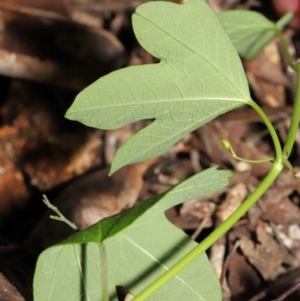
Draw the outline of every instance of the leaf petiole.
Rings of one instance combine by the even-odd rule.
[[[252,100],[251,99],[248,103],[258,114],[262,119],[266,126],[269,131],[270,134],[273,141],[275,151],[275,155],[276,161],[282,162],[282,157],[283,157],[281,145],[277,134],[274,128],[274,127],[265,113],[260,107],[257,103]]]
[[[280,20],[276,22],[275,27],[275,32],[282,46],[285,56],[290,67],[295,70],[295,66],[293,60],[293,59],[288,49],[288,46],[280,30],[281,26],[282,28],[281,24],[286,24],[290,22],[288,21],[291,21],[293,17],[293,13],[289,12],[290,13],[285,14]]]
[[[287,136],[287,139],[284,146],[285,151],[287,154],[286,159],[288,158],[290,153],[291,153],[296,137],[298,129],[300,117],[300,62],[295,63],[295,69],[297,76],[297,81],[296,90],[295,101],[293,109],[291,121]]]
[[[238,156],[234,151],[228,139],[226,138],[222,138],[220,141],[221,146],[234,158],[240,161],[253,164],[256,164],[270,162],[274,162],[275,158],[274,157],[257,160],[246,159]]]

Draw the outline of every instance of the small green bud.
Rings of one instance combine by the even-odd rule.
[[[232,151],[232,147],[228,139],[226,138],[221,138],[220,143],[222,147],[226,150],[230,152]]]

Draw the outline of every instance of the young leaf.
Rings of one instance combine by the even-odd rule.
[[[162,195],[151,198],[130,209],[111,217],[106,218],[89,228],[75,234],[65,241],[46,250],[39,257],[34,278],[34,301],[52,301],[83,300],[96,301],[103,300],[103,290],[101,284],[103,280],[107,280],[108,295],[110,301],[117,301],[116,286],[125,286],[134,296],[148,285],[187,253],[196,246],[196,242],[168,221],[164,214],[165,210],[186,200],[200,196],[213,193],[225,187],[232,175],[229,171],[218,170],[214,167],[206,170],[190,178]],[[193,264],[187,267],[163,288],[153,295],[149,300],[162,300],[166,301],[181,300],[219,301],[222,299],[219,281],[205,254],[201,255]]]
[[[232,42],[241,56],[248,59],[255,59],[260,52],[270,41],[270,40],[276,36],[278,30],[280,30],[292,19],[285,15],[275,24],[270,21],[263,15],[253,11],[237,10],[230,10],[221,12],[217,15],[221,23]]]
[[[156,119],[153,123],[135,135],[124,144],[117,153],[112,164],[111,173],[125,165],[134,163],[163,154],[175,143],[185,135],[219,115],[225,112],[249,102],[250,98],[249,90],[240,59],[235,49],[215,14],[203,0],[190,0],[182,5],[164,2],[151,2],[139,6],[133,16],[133,25],[136,37],[141,45],[154,56],[160,59],[160,63],[156,64],[130,67],[114,72],[100,79],[84,90],[76,97],[75,101],[66,114],[67,118],[79,121],[87,125],[98,128],[107,129],[117,128],[142,119]]]

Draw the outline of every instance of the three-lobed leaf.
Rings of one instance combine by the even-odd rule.
[[[160,59],[160,63],[141,66],[135,66],[116,71],[101,78],[81,92],[76,98],[66,115],[68,119],[76,120],[93,127],[105,129],[113,129],[143,119],[155,119],[152,124],[139,132],[130,139],[119,149],[112,163],[111,173],[125,165],[134,163],[163,154],[175,143],[185,135],[219,115],[249,102],[250,98],[248,86],[240,59],[234,47],[215,14],[203,0],[190,0],[182,5],[164,2],[153,2],[144,4],[138,7],[133,17],[133,26],[135,34],[140,44],[154,56]]]
[[[192,198],[213,193],[227,186],[229,179],[232,175],[230,171],[218,170],[214,167],[206,170],[192,177],[165,193],[147,200],[132,208],[114,216],[106,218],[89,228],[75,234],[65,241],[46,250],[41,254],[38,260],[34,280],[34,301],[53,301],[84,300],[95,301],[104,300],[102,296],[103,292],[101,281],[107,278],[109,301],[117,301],[116,286],[125,286],[134,296],[138,293],[197,245],[192,239],[169,222],[164,215],[164,211],[173,206]],[[193,264],[187,267],[162,289],[157,292],[149,300],[179,301],[184,300],[192,301],[197,300],[216,301],[221,300],[221,291],[218,278],[204,253]]]

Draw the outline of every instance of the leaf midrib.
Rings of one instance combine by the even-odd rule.
[[[96,110],[101,109],[105,109],[117,107],[124,107],[140,105],[148,106],[146,105],[165,104],[169,103],[171,104],[175,102],[189,102],[203,100],[208,100],[231,101],[243,103],[247,104],[247,101],[240,101],[242,100],[238,98],[220,97],[196,97],[194,98],[182,98],[174,99],[150,101],[144,102],[130,103],[126,103],[120,104],[120,103],[112,105],[111,104],[106,106],[98,106],[88,109],[82,109],[74,111],[74,110],[69,113],[65,114],[68,116],[70,114],[76,113],[87,112]]]
[[[169,270],[169,268],[163,264],[156,258],[146,250],[142,247],[140,246],[127,236],[125,235],[121,236],[125,239],[135,247],[137,248],[146,255],[166,270]],[[179,281],[193,292],[197,297],[201,298],[201,300],[205,301],[205,299],[182,279],[182,278],[177,275],[174,277],[179,280]]]

